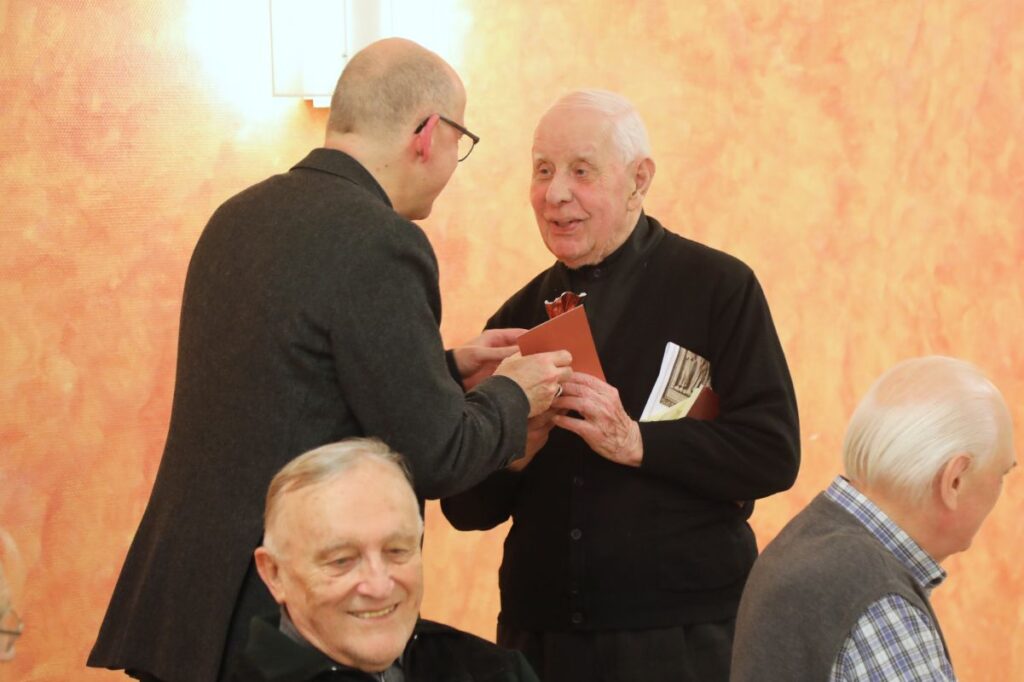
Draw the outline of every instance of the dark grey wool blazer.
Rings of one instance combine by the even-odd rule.
[[[311,448],[351,436],[376,435],[408,458],[419,496],[434,498],[463,491],[524,452],[528,403],[522,390],[508,378],[494,376],[466,394],[450,372],[439,331],[441,311],[436,257],[422,229],[394,213],[382,188],[356,160],[336,150],[316,149],[287,173],[274,176],[232,197],[215,212],[201,236],[189,266],[182,305],[176,382],[168,438],[149,503],[126,559],[88,665],[139,670],[171,682],[200,682],[216,679],[235,608],[263,587],[247,575],[253,550],[261,542],[263,500],[271,477],[289,460]]]

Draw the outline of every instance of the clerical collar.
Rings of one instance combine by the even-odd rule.
[[[559,265],[564,268],[573,283],[583,283],[601,279],[607,276],[610,271],[617,268],[621,265],[626,267],[647,250],[656,239],[658,232],[648,219],[645,213],[641,212],[636,225],[625,242],[614,251],[597,264],[585,265],[572,270],[560,262]]]

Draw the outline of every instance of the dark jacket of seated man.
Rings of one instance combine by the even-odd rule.
[[[419,620],[399,663],[383,673],[369,673],[337,663],[310,645],[297,641],[280,630],[278,617],[253,619],[250,629],[249,640],[235,671],[234,680],[238,682],[309,682],[344,681],[425,682],[429,681],[474,682],[539,682],[537,678],[520,653],[504,649],[475,636],[429,620]]]

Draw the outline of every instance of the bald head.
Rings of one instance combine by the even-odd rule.
[[[449,111],[457,107],[464,94],[460,79],[451,66],[434,53],[411,41],[399,38],[389,38],[372,43],[351,58],[340,77],[333,95],[327,133],[367,135],[387,134],[420,123],[416,119],[432,113]]]

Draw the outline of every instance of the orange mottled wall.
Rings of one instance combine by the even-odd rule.
[[[451,344],[472,336],[495,306],[550,261],[536,234],[526,196],[531,127],[548,102],[569,88],[597,86],[620,91],[637,103],[649,126],[659,170],[646,207],[673,230],[743,257],[762,279],[793,371],[802,413],[803,467],[795,489],[759,504],[753,523],[764,543],[837,472],[841,431],[858,397],[881,370],[907,355],[956,354],[980,365],[1003,388],[1019,431],[1024,428],[1024,6],[1013,0],[824,1],[613,0],[454,0],[434,15],[437,32],[463,27],[459,67],[469,90],[468,126],[484,138],[424,225],[439,254],[445,303],[444,336]],[[0,664],[0,680],[117,679],[114,674],[81,669],[159,462],[171,397],[180,291],[187,259],[207,216],[221,201],[252,182],[286,168],[320,140],[325,114],[302,102],[269,98],[266,3],[244,1],[0,0],[0,523],[20,549],[4,553],[26,627],[15,661]],[[1015,554],[1024,541],[1024,480],[1015,475],[971,551],[948,561],[951,578],[934,596],[961,680],[1024,679],[1024,567]],[[428,509],[426,614],[490,636],[497,607],[495,576],[503,533],[456,534],[432,505]]]

